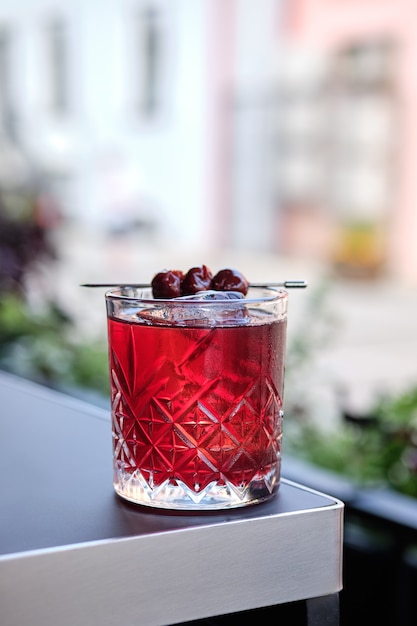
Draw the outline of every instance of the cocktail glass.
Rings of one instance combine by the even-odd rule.
[[[233,508],[263,502],[276,494],[280,481],[287,304],[287,291],[270,288],[251,288],[245,298],[227,299],[219,292],[211,299],[201,299],[200,295],[166,300],[153,299],[151,290],[120,287],[106,292],[111,393],[114,471],[114,487],[117,494],[128,501],[153,507],[184,510],[204,510]]]

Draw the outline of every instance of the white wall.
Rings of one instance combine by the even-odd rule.
[[[210,178],[214,158],[212,137],[217,95],[210,93],[210,46],[216,45],[211,31],[214,5],[210,0],[152,0],[161,13],[164,32],[164,72],[161,86],[162,108],[154,120],[142,120],[134,111],[134,87],[136,50],[133,36],[134,18],[151,0],[74,0],[64,4],[57,0],[14,0],[13,4],[0,1],[0,22],[11,26],[14,42],[14,88],[21,142],[32,158],[46,171],[53,175],[64,194],[67,214],[93,226],[116,222],[123,214],[127,217],[149,213],[157,218],[164,234],[181,242],[207,242],[207,224],[219,215],[210,204],[213,196],[207,193],[209,185],[218,183]],[[268,84],[279,30],[279,9],[283,0],[234,0],[236,30],[233,87],[238,90],[261,90]],[[256,119],[245,120],[244,133],[249,133],[246,141],[237,143],[239,160],[234,187],[234,225],[236,242],[243,243],[258,236],[261,243],[269,234],[268,220],[271,216],[271,201],[262,190],[264,182],[259,163],[262,139]],[[56,117],[49,111],[43,28],[51,16],[61,16],[68,27],[70,114],[63,118]]]
[[[234,140],[234,164],[232,221],[233,225],[232,239],[238,245],[255,248],[273,248],[276,237],[276,230],[279,217],[277,198],[271,183],[272,160],[276,148],[272,134],[271,116],[274,104],[273,99],[280,59],[279,50],[279,34],[281,26],[283,2],[275,0],[260,0],[256,2],[249,0],[237,0],[236,73],[236,82],[237,104],[235,108],[233,132]]]
[[[149,204],[160,212],[161,222],[168,232],[179,238],[199,237],[202,217],[205,210],[202,181],[206,167],[205,134],[207,110],[204,78],[206,59],[206,2],[202,0],[178,0],[174,3],[154,2],[163,12],[165,68],[162,92],[165,99],[160,114],[153,120],[145,121],[135,114],[134,105],[135,48],[133,39],[134,17],[145,3],[138,1],[75,0],[65,5],[55,0],[16,0],[12,6],[0,3],[0,22],[10,28],[13,40],[14,99],[16,104],[19,133],[23,146],[42,168],[60,177],[64,174],[72,179],[67,211],[85,221],[100,222],[108,216],[109,206],[105,206],[105,178],[113,163],[115,171],[114,177],[124,178],[127,187],[140,198],[149,198]],[[70,64],[70,115],[62,119],[53,116],[48,109],[43,29],[48,19],[56,15],[62,17],[68,27]]]

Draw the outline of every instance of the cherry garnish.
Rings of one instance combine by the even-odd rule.
[[[211,289],[221,291],[236,291],[246,295],[248,291],[249,284],[246,278],[238,271],[234,269],[222,269],[212,278],[211,285]]]
[[[242,273],[237,270],[228,268],[220,270],[214,277],[208,266],[203,265],[192,267],[185,275],[179,270],[164,270],[155,275],[151,282],[152,291],[154,299],[170,299],[182,296],[193,295],[202,291],[214,290],[215,291],[232,291],[241,293],[244,297],[248,293],[249,283]]]
[[[213,275],[209,268],[205,265],[191,268],[185,275],[182,282],[181,289],[182,295],[193,295],[200,291],[206,291],[210,288]]]
[[[181,286],[184,276],[182,271],[178,270],[165,270],[155,275],[151,283],[153,297],[157,299],[169,299],[181,296]]]

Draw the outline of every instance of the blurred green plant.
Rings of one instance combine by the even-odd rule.
[[[316,465],[343,475],[361,486],[385,486],[412,497],[417,497],[417,386],[396,395],[377,399],[366,415],[356,416],[342,412],[339,423],[334,425],[331,429],[322,428],[306,419],[299,420],[296,427],[289,430],[287,441],[287,451]]]
[[[78,337],[73,320],[64,313],[57,303],[48,301],[47,297],[42,298],[42,305],[35,310],[28,300],[26,286],[28,279],[38,272],[44,262],[53,262],[57,255],[50,238],[50,231],[60,220],[59,212],[52,198],[28,187],[0,190],[0,368],[20,376],[54,387],[75,387],[95,390],[108,395],[107,348],[98,340],[82,340]]]
[[[332,341],[338,330],[338,321],[328,306],[327,296],[331,288],[331,283],[324,283],[309,294],[305,313],[288,347],[285,396],[286,414],[284,430],[285,452],[346,477],[359,485],[378,485],[387,487],[417,498],[417,385],[399,393],[377,398],[365,415],[354,415],[348,412],[343,405],[343,395],[338,389],[334,389],[335,404],[332,408],[330,419],[323,419],[324,408],[320,397],[316,397],[317,387],[335,385],[330,379],[318,380],[317,355],[323,350],[331,346]]]
[[[79,342],[72,339],[73,329],[73,322],[53,303],[46,304],[42,311],[34,312],[21,297],[15,294],[7,294],[2,297],[0,304],[0,367],[17,375],[45,384],[56,387],[78,387],[95,390],[108,395],[107,350],[100,341]]]
[[[12,292],[24,295],[25,281],[29,273],[36,271],[42,261],[55,259],[55,251],[48,236],[50,228],[59,218],[58,210],[47,196],[30,188],[25,187],[20,189],[0,189],[0,293],[7,293]]]

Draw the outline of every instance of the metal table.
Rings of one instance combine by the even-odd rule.
[[[113,494],[112,483],[110,418],[108,412],[49,389],[0,372],[1,424],[0,451],[0,622],[3,626],[112,626],[116,624],[155,626],[175,624],[267,607],[306,603],[307,624],[338,624],[338,593],[341,588],[343,513],[343,502],[284,479],[277,497],[268,503],[219,513],[193,514],[160,512],[124,503]]]

